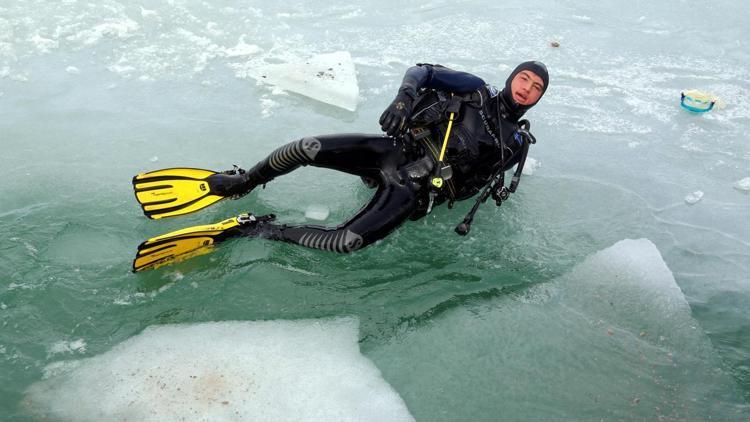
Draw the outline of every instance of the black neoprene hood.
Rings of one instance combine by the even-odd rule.
[[[532,107],[538,103],[545,93],[549,83],[549,76],[546,65],[539,61],[527,61],[518,65],[509,76],[506,81],[502,93],[504,101],[512,110],[513,114],[520,116],[522,115]],[[542,93],[537,101],[533,104],[524,106],[519,104],[512,98],[511,85],[513,79],[516,75],[525,70],[527,70],[532,72],[539,76],[543,81]]]

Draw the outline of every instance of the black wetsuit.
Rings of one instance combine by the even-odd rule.
[[[335,169],[373,181],[377,189],[370,202],[347,221],[335,227],[324,227],[313,225],[289,225],[265,224],[252,235],[290,242],[313,248],[346,253],[359,249],[385,237],[408,219],[419,219],[427,213],[430,188],[429,183],[446,130],[448,118],[439,100],[451,98],[451,93],[463,99],[450,135],[445,161],[452,166],[452,176],[434,198],[434,206],[447,201],[468,199],[482,189],[500,166],[507,170],[518,162],[523,143],[516,134],[520,115],[512,112],[500,92],[475,75],[438,66],[421,64],[410,68],[405,75],[403,85],[412,87],[421,94],[415,103],[413,126],[430,136],[417,140],[411,131],[400,137],[370,134],[338,134],[303,138],[278,148],[247,173],[254,185],[260,185],[304,165]]]

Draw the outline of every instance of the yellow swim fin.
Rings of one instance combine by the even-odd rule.
[[[191,168],[169,168],[136,175],[132,181],[136,198],[141,206],[145,215],[152,219],[157,219],[182,215],[200,210],[228,197],[238,197],[250,191],[254,186],[248,186],[245,170],[237,169],[219,173],[210,170]]]
[[[246,213],[217,223],[191,227],[179,230],[149,239],[139,245],[136,256],[133,262],[132,271],[137,272],[154,269],[212,252],[215,244],[231,238],[245,236],[254,236],[262,223],[271,221],[275,218],[274,214],[258,217]]]

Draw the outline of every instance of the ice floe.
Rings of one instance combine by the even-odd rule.
[[[304,59],[275,64],[265,64],[249,70],[248,74],[257,80],[329,104],[351,111],[356,109],[359,98],[359,88],[357,83],[355,66],[349,52],[340,51],[332,53],[317,55],[305,60]]]
[[[85,421],[118,420],[156,421],[173,420],[248,420],[365,421],[413,421],[412,417],[401,398],[383,378],[376,366],[359,352],[358,320],[352,317],[327,320],[232,322],[155,326],[96,357],[77,361],[59,362],[47,366],[49,378],[31,386],[25,401],[31,412],[58,420]]]
[[[473,301],[436,314],[425,323],[407,331],[391,342],[368,353],[394,385],[409,385],[400,393],[417,419],[439,407],[443,420],[480,420],[491,414],[498,420],[575,420],[579,419],[600,420],[680,419],[695,420],[745,420],[738,416],[744,401],[733,379],[721,370],[721,362],[708,339],[692,316],[688,303],[655,245],[647,239],[621,241],[591,256],[558,279],[515,293],[505,293],[490,299]],[[461,409],[462,414],[452,413],[452,409]],[[473,396],[465,391],[482,392]]]

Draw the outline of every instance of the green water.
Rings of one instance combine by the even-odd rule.
[[[26,389],[42,379],[49,364],[101,355],[150,326],[215,321],[291,320],[351,316],[359,318],[359,350],[372,360],[418,420],[575,420],[694,419],[745,420],[750,392],[750,336],[748,272],[750,195],[732,185],[748,176],[748,74],[743,5],[727,2],[683,8],[683,3],[645,4],[626,10],[612,1],[595,7],[580,1],[512,5],[435,2],[393,16],[380,5],[261,5],[253,3],[145,2],[143,9],[106,0],[103,4],[26,2],[0,6],[0,304],[0,420],[28,420]],[[500,209],[488,203],[479,210],[470,236],[459,238],[452,230],[472,205],[470,200],[406,225],[374,246],[346,257],[262,240],[231,240],[213,253],[161,270],[136,275],[129,272],[136,246],[144,239],[183,227],[214,222],[245,211],[277,214],[283,222],[305,222],[308,206],[326,206],[331,212],[323,224],[337,224],[367,201],[371,193],[357,178],[318,169],[303,168],[240,200],[223,202],[201,213],[165,221],[147,221],[133,198],[130,179],[139,172],[178,165],[223,170],[235,164],[248,167],[285,142],[316,134],[378,131],[376,122],[407,66],[423,60],[472,71],[500,86],[510,66],[531,56],[547,62],[553,81],[542,103],[528,115],[539,142],[529,153],[542,166],[522,179],[520,190]],[[663,337],[640,336],[641,328],[672,320],[657,305],[645,310],[628,301],[621,313],[595,312],[596,306],[567,300],[578,293],[592,301],[622,280],[639,280],[634,274],[570,273],[587,257],[624,239],[648,238],[657,248],[689,307]],[[354,114],[295,94],[277,95],[238,72],[245,59],[221,56],[217,48],[237,45],[241,34],[271,62],[339,50],[350,51],[356,64],[361,100]],[[699,117],[678,108],[679,90],[695,87],[713,91],[729,103],[726,109]],[[89,31],[104,23],[128,21],[139,23],[99,34]],[[684,196],[700,189],[706,196],[696,205],[686,205]],[[518,22],[519,31],[505,31],[497,20]],[[651,296],[633,293],[637,305]],[[185,35],[185,31],[207,38],[208,43]],[[561,49],[549,48],[549,40],[561,41]],[[53,47],[34,35],[59,42]],[[664,359],[674,353],[678,366]]]

